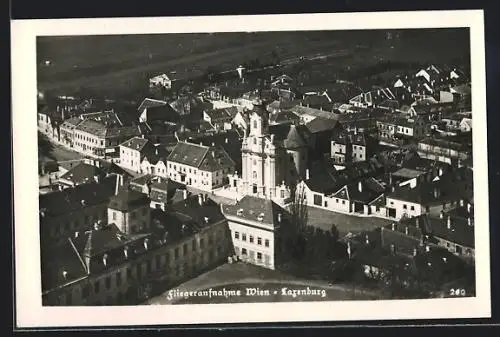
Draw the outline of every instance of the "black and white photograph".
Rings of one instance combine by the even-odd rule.
[[[17,314],[28,326],[55,326],[161,324],[490,317],[488,194],[483,16],[481,11],[445,11],[437,12],[276,15],[272,16],[110,19],[28,20],[13,23],[13,103]]]

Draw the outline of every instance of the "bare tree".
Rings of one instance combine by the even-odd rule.
[[[290,210],[292,221],[292,223],[298,234],[304,234],[308,221],[308,211],[307,200],[304,187],[303,185],[297,185],[297,187],[292,189],[294,192],[292,196],[292,201],[290,206]]]

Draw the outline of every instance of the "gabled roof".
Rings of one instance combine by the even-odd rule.
[[[62,175],[59,179],[66,180],[71,182],[76,185],[78,185],[86,183],[93,182],[96,177],[102,178],[105,174],[102,169],[92,165],[82,162],[72,168]]]
[[[238,109],[235,107],[228,107],[230,108],[214,109],[205,110],[205,113],[211,118],[212,122],[215,122],[221,120],[225,120],[234,118],[238,112]]]
[[[141,112],[145,109],[150,109],[148,108],[154,107],[163,106],[167,104],[167,102],[150,98],[145,98],[141,103],[138,108],[138,111]]]
[[[108,202],[110,198],[115,193],[116,176],[111,176],[102,179],[104,180],[100,183],[93,182],[79,185],[74,187],[48,193],[39,196],[39,207],[41,214],[41,223],[43,223],[43,218],[50,216],[55,217],[61,215],[68,214],[74,211],[80,210],[84,207],[103,204]]]
[[[166,160],[173,162],[193,167],[196,167],[203,170],[214,171],[231,165],[235,165],[234,161],[233,161],[224,149],[220,147],[211,147],[185,142],[179,142],[172,151]]]
[[[473,220],[469,226],[468,220],[461,217],[454,216],[450,216],[450,228],[448,228],[448,220],[446,214],[443,219],[435,218],[429,218],[430,228],[431,234],[434,236],[466,247],[473,248],[475,247],[474,226]]]
[[[121,146],[141,152],[149,145],[150,150],[152,145],[147,138],[142,138],[138,137],[134,137],[126,141],[119,145]]]
[[[306,124],[306,126],[310,133],[314,134],[326,131],[330,131],[337,127],[339,125],[340,125],[337,120],[333,119],[323,118],[316,118]]]
[[[222,210],[225,215],[237,218],[243,222],[247,221],[260,222],[267,225],[273,227],[278,224],[278,214],[281,213],[282,219],[284,219],[286,211],[274,202],[271,200],[259,198],[251,196],[244,196],[239,202],[234,205],[222,205]]]
[[[61,127],[65,127],[71,129],[75,128],[76,126],[82,122],[82,119],[81,119],[77,117],[71,117],[71,118],[64,120],[64,121],[61,125]]]

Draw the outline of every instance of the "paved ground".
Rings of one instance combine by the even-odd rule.
[[[330,285],[325,281],[307,280],[301,279],[275,271],[244,263],[226,264],[186,282],[175,288],[149,300],[144,304],[153,305],[192,303],[212,303],[261,302],[318,300],[375,299],[379,298],[377,294],[358,291],[354,292],[352,287],[337,285]],[[246,288],[260,288],[260,290],[269,290],[271,296],[258,296],[250,298],[246,296],[217,296],[210,298],[206,296],[196,297],[190,297],[189,300],[175,295],[182,292],[210,290],[223,291],[224,287],[228,291],[239,291],[246,293]],[[284,286],[290,289],[313,290],[325,290],[325,297],[310,294],[295,297],[283,296],[281,292]],[[174,296],[170,298],[169,294]]]
[[[84,157],[85,156],[75,151],[70,150],[60,145],[53,143],[52,142],[53,146],[52,150],[50,153],[51,157],[55,160],[59,162],[60,161],[66,161],[71,160],[80,159]]]
[[[391,223],[391,221],[384,219],[372,217],[361,217],[328,211],[312,207],[309,207],[308,218],[308,224],[326,230],[330,230],[332,224],[335,224],[339,230],[340,236],[344,236],[350,232],[355,233],[367,230],[371,230]]]

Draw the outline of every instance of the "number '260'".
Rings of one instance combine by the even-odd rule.
[[[464,288],[462,288],[452,289],[454,288],[450,289],[450,296],[466,296],[466,292]]]

